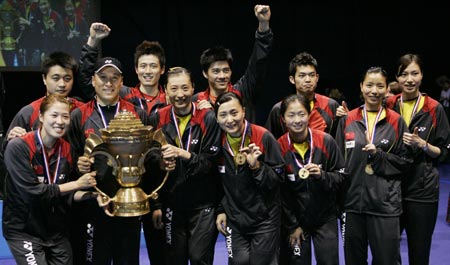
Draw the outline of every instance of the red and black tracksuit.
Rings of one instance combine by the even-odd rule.
[[[407,235],[408,245],[409,264],[428,264],[430,252],[432,237],[436,222],[438,212],[439,188],[439,178],[438,163],[444,161],[449,152],[450,144],[450,128],[446,114],[441,104],[427,95],[422,93],[424,100],[423,107],[414,115],[409,125],[409,129],[412,133],[417,126],[419,136],[430,144],[439,148],[441,152],[438,158],[431,158],[419,148],[411,147],[409,150],[415,162],[405,171],[402,183],[403,207],[403,213],[401,219],[401,230],[405,229]],[[401,106],[400,95],[389,97],[386,103],[388,107],[400,113]]]
[[[15,127],[20,127],[26,130],[27,132],[35,130],[40,126],[39,116],[40,112],[40,106],[45,97],[42,97],[21,108],[17,114],[16,114],[11,122],[7,131],[6,135],[7,136],[11,130]],[[71,107],[70,112],[77,108],[84,104],[84,103],[73,98],[68,98]],[[5,147],[7,143],[6,137],[3,144]]]
[[[162,86],[160,84],[158,94],[155,98],[151,98],[143,94],[140,90],[140,83],[135,87],[129,87],[123,86],[120,91],[119,96],[124,99],[132,103],[133,105],[141,107],[149,115],[159,109],[167,105],[166,100],[166,95]]]
[[[80,89],[85,99],[90,100],[94,97],[95,91],[91,84],[92,76],[95,70],[94,67],[99,55],[99,49],[85,44],[82,48],[80,59],[79,69]],[[166,99],[166,95],[162,86],[159,86],[159,93],[155,98],[150,99],[139,90],[140,84],[138,84],[134,87],[122,86],[119,93],[120,97],[144,110],[148,115],[167,105]],[[164,264],[162,253],[163,253],[163,248],[161,243],[164,239],[164,232],[154,228],[152,220],[152,213],[150,213],[141,217],[148,254],[150,261],[153,265],[160,265]]]
[[[411,165],[411,160],[407,156],[407,150],[402,140],[403,133],[408,131],[406,124],[399,114],[389,109],[384,109],[380,119],[375,125],[375,135],[372,143],[376,146],[376,155],[370,155],[361,149],[367,144],[365,133],[367,129],[363,116],[363,105],[349,112],[347,116],[342,118],[339,123],[336,136],[336,141],[344,155],[346,176],[341,192],[342,208],[346,215],[344,237],[344,248],[346,265],[367,263],[367,248],[369,242],[374,264],[397,264],[400,248],[399,222],[402,211],[402,200],[401,183],[404,171]],[[365,166],[371,163],[373,174],[366,173]]]
[[[187,264],[188,260],[192,264],[213,264],[215,244],[218,233],[215,225],[216,215],[216,209],[219,199],[220,181],[215,172],[214,161],[219,152],[220,136],[220,128],[216,122],[214,110],[208,109],[198,110],[193,102],[191,116],[182,134],[181,145],[179,142],[177,130],[178,118],[175,114],[171,105],[161,109],[150,117],[151,123],[156,129],[160,128],[169,144],[183,148],[191,153],[191,157],[188,161],[178,156],[175,169],[171,171],[167,181],[159,193],[159,203],[155,204],[154,209],[162,209],[164,218],[164,228],[166,232],[166,238],[165,243],[167,248],[166,257],[168,264]]]
[[[17,126],[23,128],[28,132],[33,131],[38,129],[40,125],[39,116],[41,103],[45,97],[42,97],[21,108],[17,114],[14,117],[10,124],[5,136],[2,141],[0,148],[0,160],[3,161],[4,151],[8,143],[7,137],[12,129]],[[71,111],[75,109],[84,104],[84,103],[73,98],[68,98],[71,107]],[[4,189],[3,185],[0,189]]]
[[[311,240],[314,244],[315,256],[318,264],[339,264],[338,237],[336,202],[336,193],[344,179],[344,161],[341,153],[334,139],[327,133],[318,130],[310,129],[312,136],[308,133],[307,140],[310,146],[303,159],[296,151],[287,132],[278,139],[284,159],[286,163],[285,169],[286,179],[282,186],[283,218],[282,241],[280,247],[280,264],[311,264]],[[309,161],[320,166],[321,172],[320,177],[309,176],[306,180],[299,178],[298,173],[300,169],[298,162],[305,166]],[[291,249],[288,239],[290,234],[298,227],[302,228],[305,237],[298,249]]]
[[[158,109],[167,105],[165,92],[161,84],[158,89],[159,90],[158,95],[154,98],[150,98],[142,93],[140,90],[140,83],[134,87],[122,86],[118,95],[123,99],[144,110],[149,115]],[[90,83],[95,70],[94,68],[99,54],[99,50],[86,44],[82,48],[80,59],[80,68],[79,72],[80,86],[83,96],[86,100],[90,100],[95,96],[95,91]]]
[[[12,139],[5,150],[5,163],[9,173],[6,183],[6,195],[3,206],[3,218],[2,223],[3,235],[6,239],[17,264],[30,264],[34,262],[38,264],[72,264],[72,253],[69,240],[69,224],[71,220],[70,205],[73,199],[73,192],[62,196],[58,185],[68,182],[71,175],[73,163],[70,144],[63,139],[58,139],[55,145],[54,152],[47,156],[49,171],[47,173],[43,154],[44,148],[39,142],[38,137],[39,129],[22,136]],[[47,174],[57,177],[54,183],[49,183]],[[58,163],[59,148],[61,148],[60,158]],[[54,174],[57,167],[59,172]]]
[[[218,213],[225,213],[227,218],[227,231],[226,244],[230,264],[278,264],[281,217],[280,185],[284,179],[284,161],[278,143],[270,132],[261,126],[249,123],[246,132],[242,135],[249,138],[249,142],[257,145],[263,154],[258,158],[261,165],[258,169],[253,170],[249,168],[248,164],[236,165],[233,155],[229,152],[226,133],[222,133],[221,155],[219,160],[218,172],[221,177],[224,193]]]
[[[337,125],[338,119],[335,114],[338,107],[339,107],[339,103],[335,100],[326,96],[315,93],[314,96],[314,108],[311,112],[309,122],[309,128],[315,129],[327,132],[334,136]],[[280,113],[281,101],[273,106],[266,121],[265,126],[277,139],[287,132],[287,128],[285,126]]]
[[[245,107],[247,120],[253,122],[256,120],[255,99],[258,92],[257,88],[263,86],[269,64],[269,58],[273,45],[273,33],[271,29],[267,31],[263,32],[256,31],[255,36],[255,40],[251,56],[248,63],[246,70],[243,76],[233,85],[229,84],[226,92],[233,92],[237,94],[242,98],[244,107]],[[211,101],[211,92],[209,86],[205,91],[199,92],[194,95],[192,99],[193,102],[197,102],[201,100],[208,100],[213,106],[215,102]]]
[[[116,217],[112,218],[106,215],[96,202],[80,202],[73,210],[74,216],[73,237],[71,241],[74,252],[74,264],[108,264],[112,261],[119,264],[139,264],[140,232],[140,217]],[[75,161],[77,161],[79,156],[83,155],[85,143],[90,134],[94,134],[101,136],[100,129],[105,128],[96,100],[92,100],[71,113],[71,124],[68,133],[68,137],[76,155]],[[112,168],[106,165],[106,161],[100,157],[95,157],[95,162],[93,167],[97,172],[96,178],[99,186],[106,193],[112,197],[119,186],[112,173]],[[119,111],[127,110],[133,113],[142,121],[144,125],[148,125],[149,120],[147,114],[141,109],[122,99],[118,101],[119,107]],[[108,124],[117,112],[116,106],[102,107],[102,112],[105,119]]]

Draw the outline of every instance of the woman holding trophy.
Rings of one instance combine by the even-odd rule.
[[[79,201],[99,197],[96,193],[81,190],[96,186],[95,172],[86,173],[73,182],[69,180],[74,167],[70,144],[63,139],[70,122],[70,105],[66,98],[56,95],[49,95],[41,102],[39,118],[41,126],[38,130],[29,132],[23,136],[10,140],[5,151],[5,162],[10,176],[6,182],[6,195],[3,211],[3,234],[15,259],[18,264],[73,264],[72,250],[69,240],[70,204],[74,201]]]

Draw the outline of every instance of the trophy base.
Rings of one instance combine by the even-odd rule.
[[[114,216],[123,217],[132,217],[144,215],[150,212],[150,207],[148,197],[143,190],[139,187],[130,187],[128,188],[120,188],[117,192],[113,199],[112,206],[112,211]]]

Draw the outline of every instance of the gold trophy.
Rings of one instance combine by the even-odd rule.
[[[96,188],[106,199],[111,198],[110,211],[114,216],[127,217],[140,216],[150,212],[149,198],[156,199],[158,196],[157,192],[160,190],[167,180],[168,174],[167,172],[160,185],[154,190],[150,194],[146,194],[139,185],[141,181],[142,176],[145,172],[144,161],[146,156],[149,152],[154,140],[160,142],[163,146],[166,142],[164,136],[160,130],[154,133],[151,126],[144,126],[140,120],[132,113],[128,111],[120,111],[110,123],[108,127],[104,129],[100,129],[101,137],[92,133],[87,139],[84,151],[85,156],[105,155],[108,159],[108,165],[112,167],[115,178],[120,187],[112,198],[102,191],[97,186]]]

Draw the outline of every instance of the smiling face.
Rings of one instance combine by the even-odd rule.
[[[69,105],[61,102],[55,101],[48,108],[45,112],[39,115],[39,119],[41,123],[41,135],[44,142],[53,142],[57,139],[63,136],[67,130],[70,123],[70,109]]]
[[[159,84],[160,76],[164,73],[164,69],[161,65],[158,57],[152,54],[145,54],[140,56],[138,60],[137,66],[135,68],[136,73],[141,84],[141,86],[148,88],[157,88]]]
[[[166,90],[166,94],[174,108],[176,114],[181,115],[185,115],[191,112],[192,104],[192,97],[194,92],[194,88],[191,80],[190,75],[184,72],[180,72],[182,73],[168,75],[167,79]]]
[[[67,97],[71,91],[73,86],[74,81],[73,72],[71,69],[64,68],[58,65],[53,65],[55,66],[50,67],[48,73],[45,75],[43,75],[43,81],[46,87],[47,95],[54,94],[58,94],[62,96]]]
[[[226,102],[221,103],[217,111],[217,120],[221,129],[229,134],[233,137],[240,137],[243,133],[245,114],[245,110],[242,106],[237,99],[234,98]]]
[[[122,75],[118,70],[111,66],[108,66],[103,68],[100,72],[94,74],[92,78],[92,85],[94,86],[97,97],[97,102],[101,105],[114,105],[119,99],[119,93],[121,88],[123,84],[123,79]]]
[[[382,101],[387,91],[387,82],[386,77],[382,74],[378,72],[371,73],[366,73],[364,80],[360,85],[361,92],[365,102],[366,109],[369,111],[377,111],[382,104]]]
[[[217,96],[221,93],[225,92],[231,80],[232,71],[230,66],[227,61],[217,61],[212,63],[206,72],[203,72],[204,77],[208,80],[208,84],[214,97]]]
[[[296,100],[289,103],[283,116],[283,120],[291,135],[293,134],[298,135],[303,135],[307,133],[308,124],[309,118],[309,114],[305,106],[301,104],[298,100]]]
[[[402,90],[403,95],[406,100],[414,98],[418,96],[420,86],[422,81],[423,75],[420,66],[415,62],[411,62],[397,78],[398,83]]]

